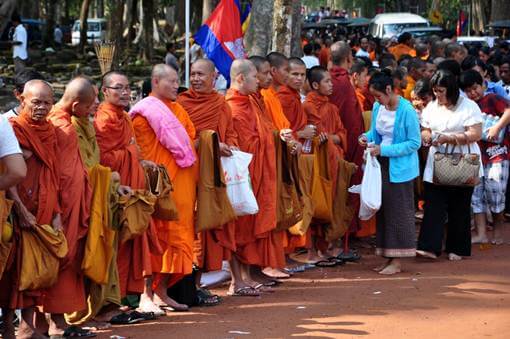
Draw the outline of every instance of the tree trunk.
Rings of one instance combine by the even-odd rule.
[[[131,48],[133,41],[134,40],[136,36],[136,32],[135,25],[137,21],[137,14],[138,0],[128,0],[126,8],[127,10],[126,17],[127,15],[126,25],[128,30],[127,33],[127,37],[126,42],[128,50],[130,48]]]
[[[492,0],[491,13],[491,22],[510,19],[510,1],[506,0]]]
[[[154,14],[154,0],[142,0],[143,4],[144,15],[143,20],[143,58],[145,62],[151,63],[152,59],[153,45],[154,32],[153,28]]]
[[[282,53],[288,56],[290,55],[291,51],[292,20],[292,0],[274,0],[273,25],[273,33],[272,50]]]
[[[10,21],[17,4],[17,0],[5,0],[0,3],[0,32],[3,32]]]
[[[176,38],[183,34],[184,34],[185,28],[185,0],[176,0],[175,3],[176,4],[175,9],[174,15],[175,19],[175,25],[173,31],[172,38]]]
[[[218,0],[203,0],[202,15],[202,23],[204,23],[208,18],[211,14],[212,12],[219,2]],[[260,1],[254,1],[254,7],[256,3]]]
[[[256,55],[265,56],[270,50],[272,36],[271,35],[273,23],[273,12],[274,0],[255,0],[253,3],[249,25],[244,41],[248,55]]]
[[[303,55],[301,43],[301,1],[297,0],[293,0],[292,9],[292,18],[291,49],[291,56],[297,57],[301,57]]]
[[[80,40],[79,49],[80,53],[84,53],[85,46],[87,43],[87,33],[88,27],[87,22],[90,3],[90,0],[83,0],[80,11]]]
[[[124,0],[109,0],[109,5],[108,22],[107,41],[115,41],[115,53],[112,64],[112,71],[118,68],[119,61],[119,57],[123,43],[122,39],[123,29],[123,21],[118,18],[123,18],[124,6]]]
[[[45,10],[46,28],[44,33],[43,40],[44,46],[53,46],[54,44],[53,34],[55,26],[56,9],[56,5],[55,1],[50,0],[46,0],[45,6]]]
[[[472,29],[478,34],[479,34],[485,30],[485,26],[487,25],[487,18],[485,8],[489,6],[489,4],[487,0],[473,0],[472,5],[472,14],[473,22]]]

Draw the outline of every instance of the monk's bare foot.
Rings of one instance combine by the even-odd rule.
[[[234,284],[230,284],[229,291],[228,289],[227,295],[232,296],[244,296],[255,297],[260,295],[260,293],[255,289],[245,282],[243,281],[239,281]]]
[[[16,338],[19,339],[47,339],[47,337],[39,333],[33,328],[29,326],[25,323],[21,322],[19,327],[18,330]]]
[[[152,312],[156,315],[158,316],[165,315],[165,312],[162,310],[160,308],[153,300],[144,294],[142,294],[140,299],[139,306],[137,309],[140,312],[148,313]]]
[[[449,253],[448,256],[449,260],[452,261],[458,261],[462,260],[462,257],[454,253]]]
[[[392,260],[389,265],[388,265],[383,269],[380,272],[379,270],[379,274],[386,275],[391,275],[402,272],[401,271],[401,265],[399,261],[393,260]]]
[[[338,247],[330,247],[327,252],[330,257],[337,257],[341,252],[342,254],[342,249]]]
[[[155,304],[161,308],[165,308],[163,309],[170,308],[169,311],[188,311],[189,309],[188,305],[178,303],[174,300],[166,295],[166,290],[163,294],[161,291],[157,290],[158,291],[154,291],[153,300],[154,304]]]
[[[383,270],[385,268],[390,264],[391,260],[389,260],[384,263],[378,266],[373,269],[375,272],[379,272]]]
[[[489,241],[487,236],[485,235],[476,235],[471,238],[471,243],[474,244],[487,244]]]
[[[45,313],[49,325],[48,332],[49,336],[59,336],[63,335],[67,327],[69,327],[67,323],[66,323],[63,315],[61,314],[49,314]]]
[[[262,272],[267,276],[274,279],[286,279],[290,278],[290,275],[281,271],[280,270],[268,267],[265,267]]]

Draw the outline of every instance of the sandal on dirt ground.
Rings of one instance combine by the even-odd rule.
[[[197,289],[198,305],[199,306],[214,306],[220,304],[221,301],[221,297],[212,294],[208,291],[204,289],[200,288],[201,289]]]
[[[255,289],[251,287],[247,286],[245,287],[243,287],[236,289],[232,292],[227,292],[227,295],[231,296],[248,297],[256,297],[260,296],[260,293]]]
[[[156,318],[156,316],[154,312],[146,312],[134,311],[129,314],[135,317],[140,317],[144,319],[142,320],[146,320],[148,321],[157,319]]]
[[[324,268],[333,267],[337,265],[335,261],[332,261],[328,259],[323,259],[325,260],[321,260],[315,263],[315,266],[318,267]]]
[[[71,326],[66,329],[62,335],[51,335],[50,337],[51,339],[55,338],[85,338],[96,337],[96,334],[77,326]]]
[[[182,306],[175,307],[168,305],[158,305],[161,309],[167,312],[185,312],[189,311],[189,307],[187,305],[183,305],[187,307],[180,307]]]
[[[146,319],[142,316],[140,316],[140,312],[132,312],[130,313],[122,313],[111,318],[110,323],[116,325],[125,325],[138,323]]]
[[[336,258],[343,260],[345,262],[356,262],[360,260],[361,259],[361,255],[356,252],[357,251],[350,251],[344,254],[343,252],[339,254]]]
[[[274,289],[270,287],[268,287],[261,283],[259,283],[251,287],[260,292],[269,293],[274,293]]]

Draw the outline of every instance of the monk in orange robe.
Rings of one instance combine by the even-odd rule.
[[[221,156],[232,156],[231,150],[237,149],[237,135],[233,127],[232,112],[224,97],[215,91],[214,84],[217,74],[214,64],[209,59],[200,59],[191,64],[190,79],[191,88],[178,96],[177,101],[186,111],[195,127],[197,136],[204,130],[215,130],[219,136]],[[228,261],[232,259],[232,253],[236,251],[235,236],[235,223],[231,222],[220,228],[199,233],[194,249],[198,266],[203,272],[221,270],[223,260]],[[197,274],[197,284],[199,287],[201,274]],[[236,275],[241,272],[231,272]],[[242,279],[239,274],[238,279]]]
[[[130,96],[130,89],[128,79],[123,73],[112,71],[103,77],[102,89],[104,97],[104,101],[99,107],[95,114],[94,126],[96,131],[96,136],[100,151],[100,161],[101,165],[109,167],[120,174],[121,184],[136,189],[146,189],[144,167],[152,167],[156,165],[148,160],[141,160],[131,120],[124,109],[129,104]],[[159,252],[155,244],[158,244],[153,223],[151,222],[148,230],[143,234],[119,245],[117,260],[121,293],[121,297],[125,297],[128,293],[135,294],[141,294],[140,310],[154,312],[161,315],[161,311],[152,301],[150,286],[152,273],[151,254]]]
[[[406,88],[403,90],[402,95],[407,100],[411,101],[411,92],[413,91],[417,81],[424,78],[426,70],[426,63],[419,58],[414,58],[409,61],[407,68],[408,71]]]
[[[57,132],[57,146],[59,150],[60,174],[59,181],[59,196],[64,233],[68,244],[69,252],[62,262],[57,282],[45,292],[42,305],[44,312],[50,313],[50,324],[49,333],[53,335],[62,335],[67,327],[64,317],[64,313],[70,313],[86,309],[84,278],[81,268],[84,252],[85,238],[87,234],[92,194],[88,179],[88,173],[81,157],[78,142],[78,136],[71,120],[72,116],[87,116],[95,102],[95,92],[89,81],[80,77],[73,80],[68,84],[61,100],[55,105],[50,113],[49,118]]]
[[[152,87],[151,96],[142,100],[130,110],[137,142],[140,147],[142,157],[165,166],[172,182],[173,188],[172,197],[179,212],[179,220],[175,221],[160,220],[153,218],[157,231],[157,236],[163,248],[163,254],[152,255],[152,263],[155,274],[152,299],[155,304],[166,310],[182,311],[187,310],[187,306],[176,302],[167,296],[167,288],[172,284],[178,281],[183,277],[192,273],[193,260],[194,224],[194,211],[196,199],[196,188],[198,180],[198,166],[197,159],[192,143],[196,134],[195,128],[187,113],[181,105],[176,102],[179,79],[175,69],[162,63],[153,67],[151,83]],[[144,110],[155,105],[159,106],[164,117],[171,125],[178,124],[178,130],[174,129],[163,133],[158,127],[162,127],[162,122],[157,123],[150,115],[151,108]],[[183,132],[178,136],[186,139],[178,141],[183,145],[183,154],[176,155],[168,138],[175,137],[177,131]]]
[[[409,55],[413,57],[416,57],[416,50],[412,47],[414,47],[414,44],[413,39],[411,34],[407,32],[402,33],[398,38],[398,44],[394,46],[389,48],[389,52],[394,55],[396,60],[399,61],[400,57],[404,55]]]
[[[231,69],[231,88],[227,91],[226,99],[232,110],[234,128],[237,133],[240,150],[254,155],[249,167],[252,187],[259,206],[258,214],[239,217],[236,221],[236,254],[246,278],[242,281],[232,281],[228,295],[258,295],[257,291],[252,284],[256,283],[251,279],[249,266],[254,265],[262,267],[282,267],[285,263],[283,252],[273,252],[276,247],[273,231],[276,227],[276,181],[275,148],[273,134],[258,105],[252,96],[258,90],[257,79],[257,70],[251,61],[238,59],[233,62]]]
[[[259,82],[259,90],[264,100],[267,110],[274,125],[278,130],[289,129],[291,128],[290,123],[285,115],[277,93],[280,87],[285,85],[288,77],[289,67],[288,59],[282,54],[278,52],[271,52],[266,58],[270,65],[270,73],[271,81],[268,86]]]
[[[0,300],[5,328],[4,336],[14,338],[13,316],[16,309],[22,309],[22,317],[17,337],[36,338],[46,338],[41,334],[37,332],[34,325],[34,318],[35,306],[40,304],[40,299],[43,295],[42,291],[27,290],[19,291],[21,264],[21,235],[20,228],[32,228],[43,224],[52,225],[57,231],[62,229],[60,207],[58,199],[59,185],[59,170],[57,140],[56,132],[54,127],[46,118],[53,105],[53,91],[47,83],[40,80],[32,80],[25,84],[24,92],[20,97],[20,115],[10,120],[26,160],[28,169],[26,177],[21,183],[9,189],[9,196],[14,202],[14,208],[18,217],[15,224],[11,252],[7,262],[6,268],[0,280]]]

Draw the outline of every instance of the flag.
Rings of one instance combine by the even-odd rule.
[[[463,10],[462,9],[459,13],[459,17],[457,23],[456,30],[456,34],[457,36],[461,36],[468,22],[468,21],[465,14]]]
[[[240,0],[221,0],[216,8],[211,15],[194,36],[196,43],[200,45],[207,57],[213,62],[220,73],[229,81],[230,79],[230,70],[233,59],[244,58],[245,54],[243,42],[243,32],[242,28],[243,16],[246,21],[249,13],[241,12]]]

